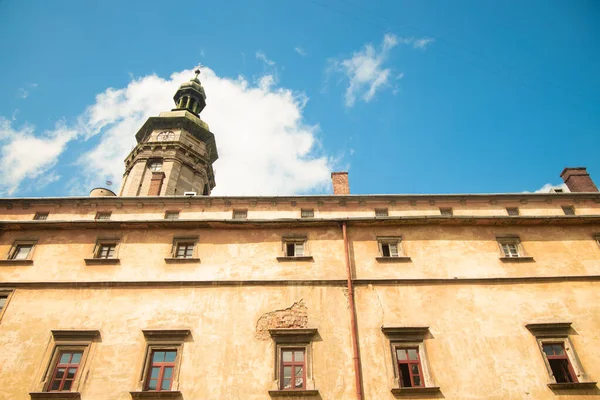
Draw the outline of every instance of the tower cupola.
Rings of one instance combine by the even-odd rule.
[[[174,100],[177,107],[172,111],[182,110],[186,110],[198,116],[205,107],[206,105],[206,95],[204,90],[198,77],[200,73],[200,69],[198,67],[195,71],[196,76],[189,81],[182,84],[174,95]]]

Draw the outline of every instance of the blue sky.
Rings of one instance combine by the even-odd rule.
[[[109,180],[118,188],[123,158],[134,143],[133,136],[146,117],[171,108],[171,96],[179,83],[191,77],[189,70],[199,62],[206,66],[201,78],[207,91],[207,110],[201,115],[215,133],[221,158],[216,164],[217,194],[283,194],[328,192],[329,171],[349,169],[352,193],[467,193],[535,191],[547,183],[560,184],[559,174],[565,166],[586,166],[594,179],[600,183],[600,4],[596,1],[439,1],[285,0],[168,2],[150,1],[52,1],[0,0],[0,165],[5,172],[0,178],[0,196],[48,196],[81,195]]]

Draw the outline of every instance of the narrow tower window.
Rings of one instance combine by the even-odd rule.
[[[162,167],[163,165],[161,160],[151,160],[148,165],[149,165],[149,169],[154,172],[157,172],[162,170]]]

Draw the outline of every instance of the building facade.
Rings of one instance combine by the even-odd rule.
[[[212,164],[217,157],[215,138],[199,115],[207,99],[197,77],[180,88],[175,97],[177,109],[150,119],[137,134],[138,145],[127,158],[123,183],[118,196],[106,189],[94,189],[90,197],[0,199],[0,395],[0,399],[113,399],[259,400],[275,398],[373,400],[402,398],[487,399],[600,399],[596,381],[600,376],[600,194],[584,168],[569,168],[562,172],[570,193],[469,195],[351,195],[346,173],[333,173],[333,196],[223,197],[208,196],[215,185]]]

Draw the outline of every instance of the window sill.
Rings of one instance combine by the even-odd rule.
[[[411,261],[411,257],[405,256],[398,256],[394,257],[390,256],[386,257],[385,256],[379,256],[381,257],[376,257],[377,262],[409,262]]]
[[[33,260],[29,259],[24,260],[4,259],[5,260],[0,260],[0,265],[31,265],[33,264]]]
[[[396,397],[413,396],[424,396],[435,395],[441,392],[439,387],[404,387],[402,388],[395,388],[391,389],[391,393]]]
[[[29,393],[31,399],[41,399],[45,400],[46,399],[59,400],[76,399],[80,399],[81,397],[79,392],[57,391],[53,392],[33,392]]]
[[[597,382],[579,382],[577,383],[550,383],[549,382],[548,387],[553,390],[567,390],[588,389],[596,388]]]
[[[139,392],[130,392],[131,397],[135,400],[140,399],[146,400],[147,399],[177,399],[181,398],[181,391],[141,391]]]
[[[86,265],[113,265],[118,264],[120,263],[120,259],[116,258],[106,258],[108,259],[100,258],[92,258],[90,259],[84,259]]]
[[[522,256],[518,257],[500,257],[499,259],[503,262],[530,262],[534,261],[533,257],[531,256]]]
[[[301,397],[318,396],[319,394],[318,390],[272,390],[268,392],[271,397]]]
[[[281,262],[292,261],[314,261],[313,257],[311,256],[285,256],[281,257],[277,257],[277,260]]]
[[[166,258],[164,259],[166,263],[199,263],[201,259],[197,258]]]

